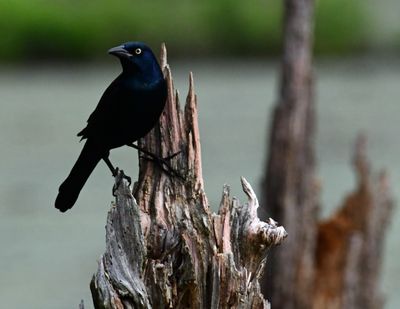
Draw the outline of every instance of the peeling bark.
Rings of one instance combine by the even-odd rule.
[[[112,206],[108,216],[106,230],[106,250],[100,260],[98,270],[91,281],[91,287],[95,308],[270,308],[260,291],[259,280],[266,262],[266,256],[271,247],[280,244],[286,236],[286,231],[271,219],[264,222],[257,217],[258,200],[249,183],[242,177],[242,187],[249,200],[243,204],[230,196],[229,187],[224,187],[220,207],[217,214],[211,212],[205,192],[202,176],[200,139],[197,118],[197,100],[194,90],[193,75],[189,76],[189,90],[184,111],[180,111],[178,95],[173,85],[170,69],[167,64],[165,46],[163,46],[161,60],[168,86],[168,97],[166,107],[157,126],[144,138],[139,141],[140,146],[163,157],[182,151],[170,161],[175,170],[187,175],[185,181],[167,175],[153,162],[140,158],[139,163],[140,167],[139,178],[132,191],[124,179],[115,179],[122,182],[116,193],[116,201]]]

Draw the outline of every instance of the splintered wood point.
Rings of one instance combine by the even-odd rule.
[[[160,57],[160,67],[163,68],[167,66],[167,53],[166,44],[164,42],[161,44]]]
[[[257,215],[258,200],[249,183],[242,177],[242,186],[249,200],[243,204],[230,196],[229,187],[225,186],[218,214],[212,213],[205,193],[202,174],[200,137],[198,121],[197,100],[194,88],[193,74],[189,73],[189,89],[184,110],[180,108],[178,93],[174,88],[171,72],[167,64],[165,44],[161,50],[161,62],[168,85],[168,97],[166,106],[159,122],[147,136],[137,142],[148,151],[166,156],[181,152],[170,160],[170,164],[176,171],[185,176],[185,180],[168,175],[152,162],[139,158],[139,178],[132,191],[125,180],[118,175],[116,181],[121,183],[116,193],[116,201],[109,211],[106,229],[106,250],[100,259],[98,270],[91,281],[91,287],[95,308],[254,308],[269,308],[269,304],[261,293],[258,280],[263,272],[268,251],[274,246],[280,244],[286,236],[286,231],[273,220],[261,221]]]

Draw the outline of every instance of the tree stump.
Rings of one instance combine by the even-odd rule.
[[[271,219],[264,222],[257,217],[258,200],[248,181],[242,178],[242,187],[249,200],[243,204],[230,196],[229,187],[224,185],[221,203],[217,214],[211,212],[204,188],[202,176],[200,139],[197,117],[197,104],[192,73],[189,78],[189,89],[184,112],[180,110],[178,94],[174,88],[170,69],[167,64],[165,46],[162,45],[161,63],[168,85],[168,97],[166,106],[158,125],[144,138],[138,142],[141,147],[164,158],[180,151],[182,152],[171,160],[172,167],[186,176],[185,180],[169,176],[154,163],[143,158],[139,160],[139,178],[132,191],[127,182],[118,175],[115,182],[121,182],[116,194],[116,200],[108,214],[106,229],[106,250],[99,262],[98,269],[90,283],[95,308],[270,308],[260,291],[259,280],[265,266],[267,253],[272,246],[280,244],[286,236],[286,231]]]

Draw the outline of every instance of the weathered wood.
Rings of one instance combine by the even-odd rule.
[[[392,210],[393,202],[388,185],[387,175],[383,171],[379,173],[371,172],[371,168],[366,155],[366,137],[360,136],[355,144],[354,166],[358,181],[356,189],[348,195],[343,204],[333,216],[327,220],[321,222],[318,227],[318,235],[316,259],[316,276],[313,308],[317,309],[321,308],[334,309],[344,308],[353,309],[361,308],[372,309],[383,308],[383,298],[380,291],[379,282],[384,236]]]
[[[265,293],[277,308],[296,309],[311,308],[312,296],[313,273],[318,197],[314,175],[314,151],[313,147],[314,133],[314,109],[312,65],[313,18],[314,0],[285,0],[283,55],[282,60],[280,90],[278,101],[274,111],[269,143],[269,156],[266,163],[266,175],[263,181],[264,199],[264,205],[269,213],[287,228],[289,236],[284,246],[274,251],[271,255],[271,261],[267,266],[274,272],[267,272]]]
[[[272,246],[280,244],[287,234],[272,218],[263,223],[257,216],[258,201],[249,183],[242,177],[243,189],[249,201],[241,205],[237,199],[230,197],[229,188],[225,185],[218,214],[211,213],[204,189],[201,166],[201,153],[199,131],[197,120],[197,104],[192,73],[189,79],[189,91],[184,112],[180,110],[178,95],[174,88],[170,70],[167,64],[165,47],[162,48],[161,62],[168,85],[168,101],[159,123],[139,144],[147,150],[165,157],[177,152],[183,151],[171,160],[171,165],[186,176],[186,182],[167,175],[153,162],[140,158],[139,181],[134,185],[133,194],[124,179],[116,192],[117,197],[108,215],[106,230],[106,251],[99,261],[99,267],[91,282],[91,287],[95,308],[269,308],[269,304],[261,294],[258,280],[263,271],[267,253]]]

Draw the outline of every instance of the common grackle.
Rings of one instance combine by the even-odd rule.
[[[86,141],[81,153],[66,180],[61,184],[55,203],[55,207],[63,212],[73,207],[83,186],[99,161],[103,159],[107,164],[114,174],[115,170],[108,158],[110,150],[125,145],[132,146],[133,142],[146,135],[154,126],[158,120],[164,108],[167,95],[167,87],[160,67],[151,49],[142,42],[129,42],[110,49],[108,53],[119,58],[122,65],[122,73],[111,83],[102,96],[96,108],[90,116],[86,127],[77,135]]]

